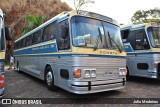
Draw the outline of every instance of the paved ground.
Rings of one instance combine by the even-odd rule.
[[[101,106],[106,106],[106,104],[92,105],[92,103],[99,102],[99,97],[102,101],[102,99],[109,98],[160,98],[160,81],[151,79],[141,78],[132,77],[127,83],[125,88],[120,90],[114,91],[103,92],[94,94],[84,95],[78,95],[70,93],[64,90],[59,88],[57,91],[49,91],[46,87],[43,81],[40,80],[25,73],[19,73],[13,70],[5,70],[5,98],[60,98],[58,99],[63,100],[62,103],[65,99],[63,98],[75,98],[74,102],[75,102],[79,99],[77,98],[84,98],[84,102],[85,102],[85,98],[93,99],[94,97],[95,99],[90,101],[91,104],[87,105],[88,106],[96,106],[94,107]],[[87,106],[82,104],[81,104],[78,106]],[[124,105],[118,105],[119,107],[123,107]],[[71,104],[67,106],[73,106],[75,105]],[[160,105],[153,105],[156,107],[160,106]],[[152,105],[145,105],[145,107],[150,106]],[[61,106],[56,104],[57,107]],[[134,105],[130,105],[131,106],[136,106]],[[114,105],[110,105],[111,107]],[[129,105],[125,105],[125,106],[129,106]],[[80,103],[83,103],[83,99],[82,102]]]

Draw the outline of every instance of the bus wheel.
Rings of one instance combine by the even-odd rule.
[[[56,86],[54,84],[54,77],[52,69],[49,65],[46,69],[45,77],[45,81],[48,88],[48,89],[54,91],[52,90],[56,90]]]
[[[127,66],[126,70],[127,68],[126,79],[129,80],[129,70]]]
[[[19,62],[17,62],[17,66],[16,67],[18,72],[20,73],[21,72],[19,68]]]

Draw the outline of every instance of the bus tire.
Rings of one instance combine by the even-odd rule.
[[[130,77],[129,74],[129,69],[130,68],[126,67],[127,71],[126,78],[128,81]]]
[[[52,69],[49,65],[46,69],[45,76],[45,82],[47,86],[48,89],[54,91],[55,91],[57,87],[54,85],[54,77]]]
[[[16,67],[18,72],[21,73],[19,66],[19,62],[17,62]]]

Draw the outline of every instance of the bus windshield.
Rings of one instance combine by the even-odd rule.
[[[86,47],[95,48],[95,47],[99,49],[116,49],[116,50],[123,47],[120,35],[120,28],[117,26],[113,24],[98,20],[90,18],[83,17],[79,16],[75,16],[77,17],[73,17],[71,21],[72,25],[72,31],[73,45],[75,46],[82,47]]]
[[[149,27],[147,30],[149,38],[150,38],[151,45],[155,48],[160,48],[160,27]]]

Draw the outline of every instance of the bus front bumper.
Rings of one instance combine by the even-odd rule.
[[[79,81],[71,81],[70,84],[70,89],[72,89],[68,91],[78,94],[85,94],[94,93],[101,92],[105,91],[114,90],[120,89],[124,87],[126,83],[126,79],[124,77],[123,79],[109,80],[103,81],[105,80],[101,81],[103,80],[99,81],[81,81],[83,82]]]

